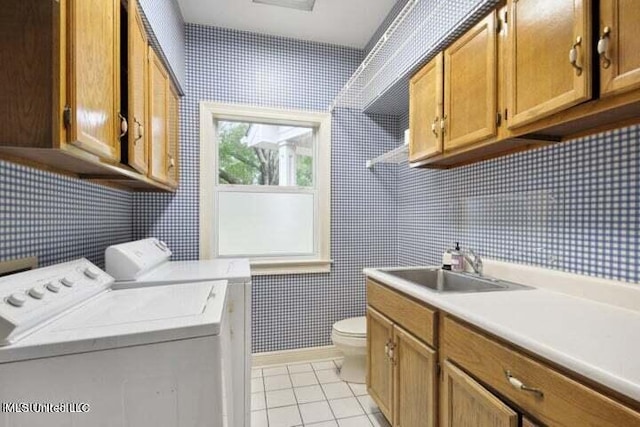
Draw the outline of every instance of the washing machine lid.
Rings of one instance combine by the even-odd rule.
[[[178,283],[197,282],[215,280],[225,280],[229,283],[244,283],[251,280],[250,266],[248,259],[217,259],[213,260],[185,261],[169,261],[159,265],[134,280],[124,281],[116,281],[113,287],[118,289],[148,285],[158,285]]]
[[[226,310],[227,285],[225,281],[207,282],[115,290],[111,290],[98,295],[84,304],[64,314],[50,323],[14,344],[0,348],[0,363],[3,362],[55,356],[184,339],[219,335]]]
[[[361,337],[366,336],[366,317],[358,317],[350,318],[339,321],[334,324],[333,329],[340,334],[344,336]]]

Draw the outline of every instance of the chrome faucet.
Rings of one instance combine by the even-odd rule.
[[[483,266],[482,259],[471,249],[466,249],[460,252],[465,259],[472,268],[477,275],[482,276],[483,270]],[[474,257],[472,258],[468,257],[470,253]]]

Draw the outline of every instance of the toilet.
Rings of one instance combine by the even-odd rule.
[[[367,344],[366,333],[366,317],[362,316],[342,320],[335,323],[332,330],[332,340],[337,349],[343,353],[344,358],[340,372],[340,376],[343,381],[358,383],[365,383],[366,357],[366,348]]]

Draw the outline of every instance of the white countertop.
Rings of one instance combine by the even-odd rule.
[[[443,310],[492,334],[568,369],[593,380],[640,402],[640,346],[640,312],[544,289],[472,293],[438,293],[390,275],[376,269],[365,269],[364,274],[404,293]]]

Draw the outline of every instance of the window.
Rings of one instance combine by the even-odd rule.
[[[200,182],[200,258],[248,257],[254,274],[281,274],[319,272],[328,272],[330,268],[329,246],[330,192],[330,114],[278,110],[201,102]]]

